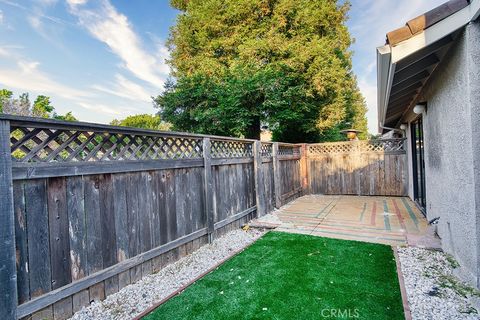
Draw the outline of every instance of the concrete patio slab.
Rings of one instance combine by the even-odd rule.
[[[314,235],[333,238],[379,243],[390,245],[407,245],[413,238],[415,243],[423,243],[420,239],[430,236],[427,228],[428,224],[425,218],[410,199],[403,197],[365,196],[354,196],[340,195],[336,196],[324,195],[309,195],[297,199],[274,213],[275,219],[270,215],[258,219],[253,223],[259,225],[263,223],[275,226],[277,231]]]

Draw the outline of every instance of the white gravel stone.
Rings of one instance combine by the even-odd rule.
[[[400,261],[412,317],[413,320],[428,319],[442,320],[459,319],[480,319],[480,310],[477,310],[471,302],[477,298],[478,291],[476,291],[464,283],[454,276],[455,262],[446,254],[442,252],[412,247],[398,248]]]
[[[98,319],[131,319],[145,310],[174,292],[234,253],[252,243],[265,233],[257,229],[251,229],[247,231],[239,230],[231,231],[222,237],[214,240],[212,244],[205,245],[193,253],[162,269],[158,273],[146,276],[139,281],[124,288],[117,293],[109,296],[104,301],[95,302],[75,313],[71,319],[75,320]]]
[[[265,223],[269,224],[280,225],[283,223],[280,219],[277,214],[278,212],[278,210],[276,210],[272,213],[270,213],[263,216],[257,219],[258,222],[261,223]]]

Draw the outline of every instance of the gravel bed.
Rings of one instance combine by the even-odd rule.
[[[280,219],[277,214],[280,211],[276,210],[274,212],[267,214],[257,219],[257,222],[262,223],[264,223],[276,225],[280,225],[283,223]]]
[[[454,274],[454,269],[459,266],[456,261],[450,256],[442,252],[412,247],[398,248],[399,256],[406,289],[411,312],[412,319],[433,319],[437,320],[464,319],[480,319],[480,314],[479,301],[480,293],[465,283],[459,280]]]
[[[193,253],[162,269],[158,273],[146,276],[139,281],[126,287],[102,301],[95,302],[75,313],[71,319],[77,320],[94,319],[131,319],[175,291],[188,283],[220,262],[224,259],[229,257],[236,251],[240,250],[253,242],[265,233],[257,229],[251,229],[244,231],[239,229],[230,232],[220,238],[214,240],[212,244],[205,245]]]

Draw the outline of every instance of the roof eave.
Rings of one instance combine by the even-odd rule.
[[[480,0],[472,0],[468,6],[458,11],[426,29],[422,32],[393,46],[387,45],[377,48],[377,101],[378,111],[379,131],[382,132],[385,123],[391,88],[397,62],[453,33],[463,27],[470,22],[476,20],[480,14]]]
[[[456,12],[437,23],[433,25],[416,35],[391,47],[392,57],[392,63],[395,63],[423,48],[428,46],[463,27],[470,22],[476,19],[480,12],[480,0],[472,0],[470,5]]]

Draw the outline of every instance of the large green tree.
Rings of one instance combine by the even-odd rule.
[[[330,0],[316,1],[304,0],[175,0],[171,4],[184,12],[178,16],[176,25],[172,28],[168,43],[171,55],[172,80],[167,83],[165,92],[155,99],[163,119],[174,124],[174,129],[258,138],[261,124],[266,124],[272,129],[275,139],[287,141],[304,141],[337,140],[341,138],[339,131],[351,126],[366,132],[365,105],[352,73],[350,45],[352,41],[345,24],[349,4]]]

